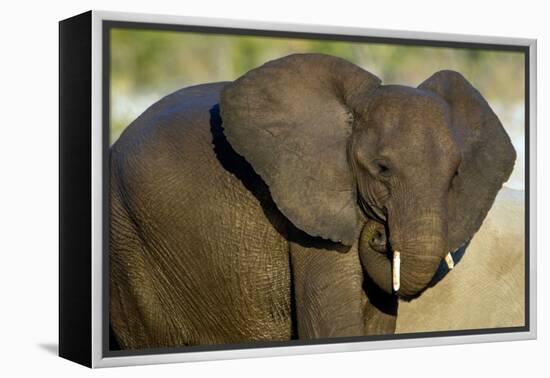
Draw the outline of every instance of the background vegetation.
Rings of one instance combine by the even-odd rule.
[[[484,95],[500,118],[512,139],[518,153],[518,160],[513,174],[506,186],[523,190],[524,174],[524,58],[522,53],[483,50],[329,41],[267,37],[256,37],[129,29],[112,29],[111,34],[111,143],[115,142],[126,126],[149,106],[164,96],[180,88],[201,83],[233,80],[250,70],[270,60],[294,53],[315,52],[338,56],[353,62],[381,78],[384,84],[400,84],[416,86],[440,69],[452,69],[460,72]]]

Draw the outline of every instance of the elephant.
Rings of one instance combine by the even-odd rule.
[[[452,267],[455,252],[465,247],[479,229],[498,193],[514,167],[516,153],[504,128],[482,95],[458,71],[438,71],[416,88],[399,85],[383,85],[378,77],[341,58],[320,54],[294,54],[265,63],[233,81],[203,84],[182,89],[153,104],[126,129],[110,149],[110,323],[121,349],[133,349],[358,336],[395,332],[398,302],[422,297],[431,288],[434,277],[443,265]]]

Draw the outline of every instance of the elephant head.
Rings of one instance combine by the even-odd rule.
[[[222,91],[220,105],[224,131],[233,148],[246,158],[269,187],[273,199],[281,211],[296,227],[309,234],[350,246],[357,241],[367,219],[374,219],[384,224],[394,259],[379,259],[376,266],[370,266],[371,276],[380,287],[388,291],[387,275],[394,270],[393,290],[403,296],[415,295],[426,287],[444,258],[471,238],[481,225],[499,190],[511,173],[515,159],[515,152],[508,136],[494,113],[478,91],[459,72],[439,71],[416,88],[394,85],[382,85],[376,76],[345,60],[320,54],[298,54],[271,61],[227,85]]]

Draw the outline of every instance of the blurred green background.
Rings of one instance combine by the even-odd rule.
[[[511,188],[523,190],[524,183],[524,57],[522,53],[484,50],[396,45],[266,37],[240,36],[111,28],[111,70],[110,143],[114,143],[126,127],[149,106],[164,96],[181,88],[202,83],[233,80],[250,70],[268,61],[294,53],[318,52],[341,57],[360,66],[381,78],[384,84],[399,84],[416,86],[437,71],[443,69],[452,69],[460,72],[482,93],[499,117],[511,138],[518,154],[518,159],[512,176],[506,185]]]

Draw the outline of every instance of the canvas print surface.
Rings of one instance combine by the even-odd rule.
[[[109,29],[109,170],[108,313],[111,350],[130,351],[176,348],[289,345],[293,343],[368,340],[381,336],[393,338],[521,329],[526,325],[525,268],[525,54],[519,51],[474,47],[448,47],[303,36],[260,36],[215,32],[155,30],[120,26]]]

